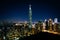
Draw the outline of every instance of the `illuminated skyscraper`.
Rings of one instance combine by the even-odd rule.
[[[56,17],[54,20],[54,23],[58,23],[58,19]]]
[[[29,5],[29,28],[32,28],[32,12],[31,5]]]
[[[43,30],[45,30],[46,26],[46,25],[43,21]]]
[[[52,25],[53,21],[54,20],[50,19],[48,21],[49,30],[51,30],[51,32],[53,28]]]
[[[44,22],[46,26],[45,27],[46,31],[47,30],[49,29],[48,24],[48,20],[46,18]]]

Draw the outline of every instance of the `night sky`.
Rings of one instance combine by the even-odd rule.
[[[29,15],[28,17],[29,13],[29,4],[33,5],[32,6],[32,21],[37,21],[51,18],[54,19],[54,18],[58,18],[59,21],[60,19],[60,1],[56,0],[48,0],[50,1],[46,0],[41,0],[43,1],[39,0],[19,0],[15,1],[11,0],[5,1],[7,0],[2,0],[4,1],[0,1],[0,20],[4,20],[15,21],[26,21],[24,20],[28,21],[29,19]]]

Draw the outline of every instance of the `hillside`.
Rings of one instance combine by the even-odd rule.
[[[35,35],[30,36],[28,37],[22,38],[19,40],[59,40],[60,39],[60,35],[49,33],[45,32],[41,32]]]

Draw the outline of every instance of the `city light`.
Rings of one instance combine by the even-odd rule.
[[[24,21],[23,23],[19,22],[13,23],[14,22],[10,23],[5,22],[7,23],[2,22],[2,27],[1,24],[0,22],[0,26],[3,28],[0,29],[1,34],[4,40],[6,40],[7,37],[9,40],[19,40],[21,38],[33,35],[38,34],[40,32],[46,32],[54,34],[60,35],[60,23],[58,23],[58,19],[56,18],[55,17],[54,22],[51,18],[47,20],[46,18],[44,21],[40,20],[42,21],[38,21],[34,23],[32,21],[33,17],[32,19],[32,12],[31,5],[29,5],[29,21]],[[2,34],[3,34],[4,35],[2,35]]]

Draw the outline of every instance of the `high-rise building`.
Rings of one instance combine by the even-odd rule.
[[[41,20],[37,22],[39,23],[37,24],[38,26],[38,31],[42,31],[43,29],[43,22]]]
[[[44,21],[46,25],[45,28],[47,31],[49,29],[48,24],[48,22],[46,18],[45,21]]]
[[[52,25],[53,21],[54,20],[50,19],[48,21],[49,30],[51,30],[52,32],[53,27],[53,23]]]
[[[60,34],[60,22],[58,25],[58,31]]]
[[[32,12],[31,5],[29,5],[29,28],[32,28]]]
[[[56,31],[58,30],[58,19],[56,17],[54,20],[54,29],[53,27],[54,31]]]
[[[54,24],[53,28],[54,26],[53,30],[56,31],[57,31],[58,27],[58,24],[56,23],[54,23]]]
[[[54,20],[54,23],[58,23],[58,19],[56,17]]]
[[[43,21],[43,30],[45,30],[46,26],[46,25]]]

